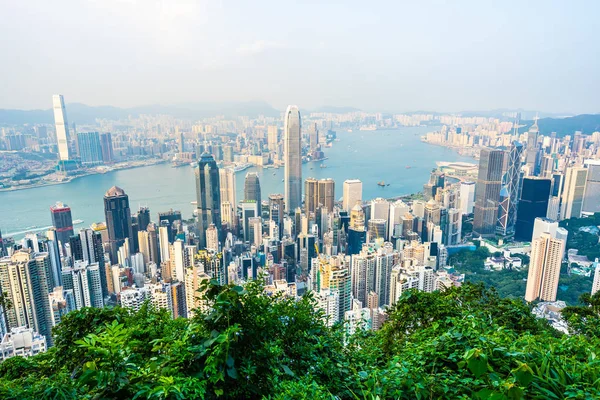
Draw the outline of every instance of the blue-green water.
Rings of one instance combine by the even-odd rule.
[[[43,227],[51,225],[49,207],[57,201],[62,201],[71,207],[73,218],[84,220],[80,227],[104,220],[103,205],[103,195],[113,184],[123,188],[129,196],[132,211],[141,205],[149,207],[153,218],[157,218],[157,213],[171,208],[181,210],[185,219],[191,217],[193,208],[191,201],[195,200],[195,186],[193,169],[189,167],[172,168],[169,164],[151,166],[83,177],[66,184],[0,193],[0,227],[4,236],[36,226]],[[343,180],[357,178],[363,182],[363,198],[391,197],[420,191],[436,161],[472,161],[472,159],[460,156],[449,149],[420,142],[420,136],[434,128],[428,127],[409,127],[396,130],[338,132],[338,141],[333,143],[333,147],[324,150],[328,159],[323,162],[327,167],[320,168],[321,162],[303,164],[303,177],[334,178],[336,185],[336,198],[342,197]],[[245,174],[250,171],[259,172],[263,201],[271,193],[283,193],[283,168],[275,169],[251,168],[237,174],[238,201],[243,198],[243,185]],[[382,180],[390,186],[380,187],[376,184]]]

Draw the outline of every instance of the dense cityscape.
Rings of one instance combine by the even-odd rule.
[[[51,330],[69,312],[86,307],[120,306],[137,311],[146,302],[169,311],[173,318],[192,317],[197,311],[210,309],[200,290],[208,280],[223,285],[264,280],[264,292],[298,298],[310,292],[327,325],[343,323],[349,336],[360,328],[378,330],[386,319],[386,313],[408,289],[432,292],[465,283],[462,254],[485,248],[484,271],[528,270],[524,292],[509,294],[539,303],[533,313],[551,321],[556,328],[566,332],[564,321],[555,313],[567,304],[557,300],[562,265],[567,264],[568,273],[588,277],[593,295],[600,287],[599,261],[568,247],[569,233],[562,222],[600,212],[600,163],[597,159],[600,133],[560,136],[540,134],[537,121],[522,133],[518,113],[512,121],[489,118],[435,117],[443,128],[423,136],[423,142],[445,146],[456,146],[479,159],[479,164],[438,162],[420,193],[393,198],[363,199],[363,182],[355,178],[343,181],[343,197],[336,200],[334,179],[302,177],[302,164],[312,160],[326,160],[327,146],[335,145],[336,129],[372,130],[433,121],[433,115],[393,116],[314,114],[304,123],[297,106],[288,106],[282,120],[246,121],[241,128],[235,121],[221,120],[187,126],[165,121],[147,130],[151,138],[167,131],[163,142],[148,138],[125,144],[107,132],[71,132],[62,95],[53,96],[55,127],[53,136],[43,124],[32,129],[45,137],[17,133],[4,134],[4,147],[13,154],[57,153],[59,160],[52,174],[67,179],[93,168],[103,168],[135,154],[162,155],[148,160],[171,162],[176,167],[193,165],[195,172],[196,199],[193,219],[185,219],[179,210],[132,209],[125,188],[109,187],[104,196],[104,220],[76,230],[67,199],[50,207],[52,226],[47,232],[26,233],[22,239],[7,237],[0,241],[0,282],[4,303],[0,323],[4,359],[24,351],[14,347],[19,335],[31,335],[37,344],[27,349],[32,355],[53,345]],[[249,165],[285,169],[281,193],[262,193],[259,175],[253,172],[245,173],[243,199],[238,199],[235,176]],[[56,137],[56,143],[48,143],[48,137]],[[593,235],[598,230],[590,222]]]

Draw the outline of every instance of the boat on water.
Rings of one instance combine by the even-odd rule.
[[[408,165],[404,167],[407,169],[410,169],[412,167]]]
[[[383,181],[379,181],[381,182],[377,182],[377,185],[381,187],[387,186],[386,185],[384,181]]]
[[[320,168],[326,168],[328,167],[324,164],[320,164]]]
[[[275,171],[273,174],[274,175],[276,175]]]
[[[282,179],[282,182],[286,181],[284,180],[286,179]]]
[[[77,219],[72,221],[74,225],[81,224],[84,222],[84,221],[80,219]]]

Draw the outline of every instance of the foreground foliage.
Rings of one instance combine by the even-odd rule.
[[[515,298],[502,298],[482,285],[469,284],[440,293],[406,292],[389,313],[389,320],[378,333],[361,331],[345,340],[341,326],[327,327],[308,295],[299,301],[264,294],[261,284],[253,281],[244,287],[211,285],[206,294],[212,309],[191,319],[172,320],[168,312],[154,310],[146,304],[137,314],[121,309],[85,309],[69,314],[55,330],[55,346],[46,353],[27,359],[16,357],[0,364],[0,399],[42,398],[57,399],[188,399],[201,398],[246,399],[250,398],[294,399],[459,398],[468,399],[571,398],[590,399],[600,397],[600,361],[595,354],[600,344],[598,336],[600,297],[586,298],[593,307],[573,307],[567,312],[574,335],[562,335],[531,315],[529,305]]]

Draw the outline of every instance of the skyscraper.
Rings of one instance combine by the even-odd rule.
[[[206,230],[212,222],[220,233],[221,230],[221,219],[220,206],[221,208],[220,188],[219,169],[213,157],[210,153],[205,152],[202,155],[195,170],[196,180],[197,212],[199,236],[199,248],[203,250],[206,246]]]
[[[517,208],[520,195],[521,158],[522,158],[523,147],[520,143],[516,141],[512,143],[508,156],[508,166],[502,181],[501,197],[499,205],[498,220],[496,229],[499,234],[503,236],[510,236],[514,233],[517,216]]]
[[[60,242],[61,248],[64,252],[64,246],[69,243],[69,238],[74,234],[71,210],[68,206],[58,201],[56,204],[50,207],[52,223],[56,231],[56,239]]]
[[[537,177],[524,177],[522,191],[518,209],[517,218],[515,226],[515,239],[522,241],[530,241],[533,233],[535,219],[539,217],[545,218],[547,214],[551,185],[551,180]]]
[[[543,232],[538,239],[532,240],[532,246],[525,298],[526,301],[534,301],[538,299],[542,301],[556,301],[556,297],[562,260],[566,241],[562,239],[554,238],[549,232]]]
[[[132,248],[132,237],[133,233],[129,203],[129,199],[124,190],[116,186],[114,186],[105,193],[104,200],[105,216],[109,239],[109,252],[112,265],[118,263],[118,250],[128,239],[129,243],[129,248]]]
[[[146,230],[149,223],[151,222],[150,211],[147,207],[140,207],[139,211],[137,213],[137,219],[138,227],[139,231],[144,231]]]
[[[600,160],[586,160],[584,164],[587,166],[588,170],[582,211],[588,213],[600,212]]]
[[[53,95],[53,105],[55,124],[58,147],[59,157],[60,161],[67,161],[71,159],[69,144],[69,130],[64,100],[62,95]]]
[[[287,213],[292,213],[296,208],[301,206],[302,198],[302,174],[301,129],[301,117],[297,106],[291,105],[287,107],[284,117],[284,185],[285,205]]]
[[[102,159],[104,163],[110,163],[114,161],[113,147],[112,142],[112,137],[110,132],[105,133],[101,133],[99,137],[100,141],[101,149]]]
[[[97,165],[103,163],[102,148],[98,132],[82,132],[77,134],[78,142],[79,154],[81,159],[81,163],[85,165]]]
[[[581,167],[569,167],[566,172],[561,204],[560,211],[560,219],[580,218],[583,207],[588,169]]]
[[[0,258],[6,256],[7,254],[6,248],[3,240],[1,230],[0,231]]]
[[[362,201],[362,182],[357,179],[350,179],[343,182],[343,209],[349,212],[355,206],[357,201]]]
[[[327,212],[333,212],[334,205],[335,199],[335,181],[330,178],[326,178],[318,180],[318,203],[327,209]]]
[[[496,149],[485,148],[481,150],[480,157],[478,175],[475,192],[475,200],[473,230],[474,235],[479,235],[483,237],[489,237],[494,236],[501,190],[502,182],[503,167],[505,155],[504,151]]]
[[[284,199],[283,195],[279,194],[270,194],[269,197],[269,214],[270,220],[274,221],[278,226],[280,239],[283,235],[284,221]]]
[[[248,172],[245,177],[244,190],[244,200],[255,200],[257,204],[261,205],[261,191],[259,178],[257,172]]]
[[[536,119],[534,123],[529,129],[527,137],[527,141],[526,164],[529,171],[529,175],[538,175],[538,161],[539,157],[538,138],[539,130],[536,116]]]
[[[230,168],[220,168],[219,171],[220,196],[221,206],[221,216],[222,220],[227,220],[226,216],[233,216],[237,206],[236,195],[236,182],[234,169]],[[233,223],[234,218],[231,218],[231,222]]]

